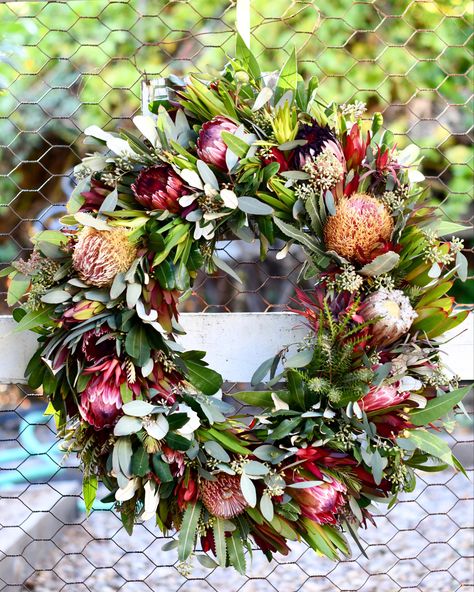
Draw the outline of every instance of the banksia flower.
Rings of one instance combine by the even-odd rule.
[[[80,231],[78,240],[75,246],[72,259],[74,269],[78,272],[79,278],[87,284],[99,287],[105,287],[111,285],[115,277],[118,273],[127,271],[136,256],[137,248],[129,241],[127,231],[121,228],[110,230],[97,230],[90,227],[86,227]]]
[[[330,479],[332,480],[312,487],[302,488],[290,488],[286,490],[291,493],[292,497],[300,507],[303,516],[307,517],[319,524],[336,524],[337,520],[336,516],[338,512],[345,503],[345,497],[346,489],[345,485],[335,479]],[[298,476],[294,482],[303,482],[306,480]]]
[[[374,253],[379,245],[389,241],[394,227],[393,219],[387,209],[379,200],[366,194],[355,194],[348,198],[341,200],[337,206],[336,214],[328,217],[324,230],[324,235],[327,249],[334,251],[339,255],[351,261],[366,264],[374,258]]]
[[[373,346],[385,347],[391,344],[409,331],[414,320],[417,316],[408,299],[401,290],[392,290],[390,291],[381,289],[369,296],[364,302],[360,312],[361,316],[367,321],[372,320],[376,320],[370,327],[372,338],[369,344]]]
[[[247,506],[247,503],[240,488],[240,477],[236,475],[230,475],[221,473],[216,476],[216,481],[212,481],[202,480],[200,484],[200,494],[204,505],[211,514],[219,518],[230,519],[242,513]]]
[[[190,193],[190,191],[181,179],[169,165],[157,165],[148,168],[142,169],[136,181],[131,187],[138,202],[148,210],[166,210],[175,214],[180,212],[179,198]]]
[[[234,133],[238,126],[230,120],[222,116],[218,116],[209,121],[204,123],[199,133],[197,141],[197,151],[198,155],[205,163],[213,165],[224,171],[228,170],[226,159],[227,146],[222,138],[222,132]]]

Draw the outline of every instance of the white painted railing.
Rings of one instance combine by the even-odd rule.
[[[186,313],[181,315],[180,322],[188,334],[179,337],[178,341],[187,349],[202,349],[207,351],[206,359],[211,367],[221,372],[225,380],[232,382],[247,382],[261,362],[269,358],[284,346],[298,341],[307,333],[300,318],[292,313]],[[19,333],[14,331],[15,323],[11,317],[0,315],[0,384],[24,383],[24,372],[28,361],[34,352],[36,345],[35,334],[30,332]],[[450,369],[464,380],[474,380],[474,314],[444,339],[443,353],[445,361]]]

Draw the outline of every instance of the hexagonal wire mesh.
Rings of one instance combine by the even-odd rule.
[[[120,590],[138,592],[145,590],[305,591],[348,590],[390,592],[395,590],[450,591],[474,587],[472,572],[472,484],[460,474],[421,475],[417,489],[391,511],[381,510],[377,525],[361,534],[369,557],[365,559],[355,547],[352,560],[336,564],[320,559],[300,545],[294,545],[291,555],[269,564],[257,554],[248,578],[197,567],[188,581],[177,572],[174,555],[160,552],[165,541],[149,526],[138,526],[132,539],[124,532],[116,515],[99,505],[86,520],[81,503],[79,472],[72,459],[62,463],[51,424],[42,417],[44,398],[21,387],[1,387],[0,518],[0,589],[47,591]],[[71,169],[85,151],[81,138],[82,129],[93,123],[103,126],[129,125],[130,117],[140,109],[140,82],[144,78],[222,65],[233,44],[235,4],[217,0],[127,1],[87,0],[83,1],[0,2],[0,263],[22,256],[30,249],[29,236],[39,228],[55,226],[71,187]],[[381,110],[402,146],[409,140],[423,148],[424,169],[434,197],[451,219],[471,221],[472,149],[468,140],[472,119],[469,107],[471,58],[468,45],[471,32],[471,3],[460,0],[394,0],[374,1],[322,0],[316,6],[303,0],[254,0],[252,8],[252,44],[268,71],[282,64],[282,54],[295,43],[304,73],[319,75],[323,99],[343,101],[364,100],[370,111]],[[244,278],[244,288],[222,276],[200,277],[185,310],[221,311],[285,309],[300,264],[297,250],[282,263],[272,257],[259,264],[258,250],[233,242],[222,243],[222,253]],[[472,471],[472,438],[468,424],[463,422],[449,439],[455,451]],[[458,299],[465,302],[473,300],[465,288],[458,288]],[[472,259],[472,244],[466,254]]]

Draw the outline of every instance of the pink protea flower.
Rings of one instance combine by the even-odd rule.
[[[81,395],[79,410],[82,419],[89,424],[99,430],[113,425],[120,412],[122,405],[122,401],[120,391],[120,384],[112,379],[108,378],[106,374],[100,374],[92,377],[87,386]]]
[[[129,241],[127,230],[120,228],[109,230],[97,230],[91,227],[84,227],[79,233],[72,257],[73,267],[78,273],[80,279],[87,284],[99,287],[105,287],[111,285],[116,275],[121,272],[127,271],[137,254],[136,246]]]
[[[163,460],[169,464],[172,475],[176,477],[180,477],[183,476],[185,469],[185,456],[183,452],[172,449],[166,445],[162,445],[162,456]]]
[[[241,514],[247,506],[247,503],[240,488],[240,477],[236,475],[229,475],[225,473],[219,473],[214,481],[201,480],[200,485],[200,495],[204,505],[212,515],[220,518],[229,519]]]
[[[230,120],[222,116],[218,116],[209,121],[204,123],[199,133],[197,141],[197,152],[199,157],[205,162],[213,165],[224,171],[228,170],[226,162],[226,157],[227,147],[222,138],[222,131],[233,133],[237,130],[238,126]]]
[[[335,479],[331,479],[331,482],[325,482],[320,485],[300,489],[294,488],[288,488],[287,490],[298,504],[302,512],[303,516],[307,517],[319,524],[335,524],[338,511],[344,505],[346,489],[345,485]],[[302,477],[296,476],[293,482],[301,482],[306,481]]]
[[[166,210],[175,214],[180,212],[179,198],[192,192],[191,191],[169,165],[156,165],[148,168],[142,169],[136,181],[131,187],[138,202],[148,210]]]
[[[395,385],[385,385],[387,386],[374,387],[358,402],[360,407],[366,412],[381,410],[398,405],[404,401],[410,396],[410,392],[399,392]]]

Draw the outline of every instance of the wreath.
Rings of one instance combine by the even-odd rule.
[[[289,552],[288,541],[303,540],[318,553],[333,559],[349,552],[346,534],[357,540],[357,529],[371,521],[372,503],[396,503],[398,493],[415,489],[415,471],[463,470],[444,440],[427,429],[450,413],[468,392],[442,365],[438,338],[464,321],[469,311],[457,311],[449,292],[456,277],[466,279],[467,265],[459,238],[441,239],[462,227],[440,219],[422,195],[418,148],[412,144],[399,151],[392,133],[384,129],[381,113],[363,117],[364,104],[324,105],[318,98],[318,79],[302,80],[293,51],[279,73],[262,73],[254,56],[238,35],[235,54],[218,77],[195,73],[186,82],[175,78],[166,95],[150,104],[151,115],[133,117],[138,133],[109,133],[93,125],[86,130],[89,141],[106,147],[85,157],[74,170],[78,183],[71,196],[61,230],[44,230],[34,236],[31,258],[15,262],[6,271],[10,276],[8,298],[19,329],[38,332],[39,347],[25,371],[31,387],[43,389],[65,450],[78,454],[83,472],[83,491],[87,510],[92,508],[100,481],[110,491],[103,501],[114,503],[129,534],[135,522],[153,520],[163,533],[178,530],[178,537],[164,548],[176,547],[184,573],[195,555],[205,566],[229,565],[245,574],[247,552],[259,547],[266,555]],[[286,244],[278,256],[283,258],[292,244],[299,245],[307,256],[299,277],[315,286],[310,290],[298,289],[291,309],[305,320],[308,336],[292,350],[282,343],[282,350],[256,370],[252,383],[256,390],[232,394],[235,400],[258,409],[249,416],[237,413],[221,394],[222,377],[206,365],[204,351],[183,351],[179,344],[178,302],[188,293],[200,268],[211,274],[220,269],[239,279],[231,268],[216,255],[216,242],[226,233],[247,241],[260,240],[262,259],[279,238]]]

